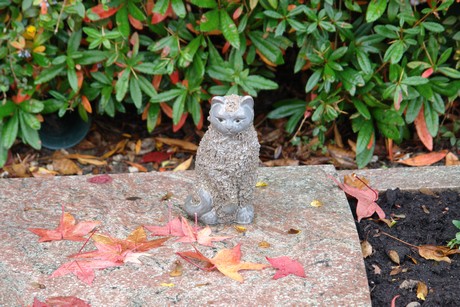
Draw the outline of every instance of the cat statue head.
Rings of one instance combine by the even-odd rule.
[[[216,96],[212,98],[210,114],[208,118],[213,128],[225,135],[235,135],[245,130],[252,125],[254,117],[254,102],[252,97],[248,96],[228,95],[230,96]]]

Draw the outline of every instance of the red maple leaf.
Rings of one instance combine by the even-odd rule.
[[[207,226],[201,230],[200,227],[193,227],[189,224],[187,219],[183,217],[176,217],[170,221],[164,226],[144,226],[145,228],[153,233],[153,235],[160,236],[175,236],[180,238],[175,242],[190,243],[197,242],[202,245],[208,246],[212,246],[212,242],[221,241],[231,237],[212,237],[210,236],[212,232],[211,228]]]
[[[56,229],[50,230],[51,229],[35,228],[28,228],[28,230],[40,236],[39,242],[56,241],[60,240],[83,241],[87,240],[82,237],[86,235],[90,232],[96,227],[102,223],[99,221],[88,221],[76,223],[75,219],[70,213],[64,212],[64,207],[62,207],[62,213],[61,218],[59,224]]]
[[[275,280],[292,274],[301,277],[306,277],[303,266],[297,261],[290,258],[286,256],[281,257],[273,258],[266,257],[267,261],[275,268],[278,269],[273,277]]]
[[[363,190],[358,188],[353,187],[346,184],[342,184],[333,177],[331,176],[327,176],[331,179],[346,193],[351,196],[357,199],[357,204],[356,211],[358,222],[363,218],[370,217],[376,212],[381,219],[385,218],[385,214],[381,207],[375,202],[378,198],[378,191],[374,189],[368,188]]]
[[[90,305],[84,301],[74,296],[59,296],[57,297],[51,297],[46,299],[44,303],[40,301],[36,298],[34,298],[34,301],[32,307],[90,307]]]
[[[76,275],[78,279],[90,285],[93,281],[95,277],[94,270],[98,269],[102,269],[119,266],[123,264],[122,262],[115,262],[107,260],[98,260],[93,259],[89,260],[74,260],[70,262],[65,263],[52,273],[50,277],[56,277],[63,276],[68,274],[72,274]]]
[[[267,265],[257,263],[241,262],[241,244],[237,244],[233,249],[223,249],[217,252],[217,254],[211,259],[206,257],[197,250],[185,252],[178,252],[177,254],[190,263],[204,270],[212,270],[216,268],[223,274],[237,281],[241,282],[245,281],[239,273],[240,270],[261,270],[267,267]],[[205,263],[206,267],[202,267],[197,264],[196,260]]]

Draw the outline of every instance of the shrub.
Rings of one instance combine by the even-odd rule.
[[[258,0],[242,1],[191,0],[128,0],[103,0],[97,4],[88,0],[56,1],[38,0],[0,0],[0,92],[1,96],[0,121],[0,166],[5,163],[7,152],[17,137],[37,150],[41,145],[38,134],[43,114],[57,112],[61,117],[70,110],[77,110],[84,120],[94,111],[114,117],[116,112],[124,112],[127,104],[133,104],[146,123],[148,131],[152,131],[164,115],[171,118],[176,132],[189,117],[199,129],[203,122],[202,102],[208,100],[211,95],[244,94],[255,96],[262,90],[276,90],[275,75],[276,67],[285,63],[285,51],[290,47],[297,55],[292,72],[306,75],[305,96],[277,102],[269,118],[289,117],[286,128],[292,134],[306,116],[317,125],[314,132],[321,142],[325,142],[325,130],[339,118],[350,119],[357,138],[357,162],[360,167],[366,166],[372,156],[377,134],[398,142],[408,135],[408,125],[414,123],[421,140],[431,151],[433,138],[438,134],[440,117],[458,95],[460,73],[454,55],[459,49],[458,16],[447,14],[454,1],[429,1],[430,5],[420,10],[406,1],[362,1],[317,1]]]

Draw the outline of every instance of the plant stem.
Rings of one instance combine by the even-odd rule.
[[[387,233],[383,231],[381,233],[393,239],[402,243],[411,247],[419,249],[418,248],[420,247],[411,244],[402,240]]]

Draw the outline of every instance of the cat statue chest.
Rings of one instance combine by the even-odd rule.
[[[206,224],[231,223],[247,224],[252,222],[254,217],[253,197],[255,185],[257,180],[257,168],[259,160],[259,152],[260,146],[257,138],[257,134],[253,126],[254,113],[253,108],[254,103],[252,97],[246,96],[231,95],[222,97],[217,96],[213,98],[209,118],[210,126],[200,143],[196,159],[195,168],[197,175],[198,186],[196,191],[187,197],[184,208],[188,215],[192,217],[197,216],[200,221]]]

